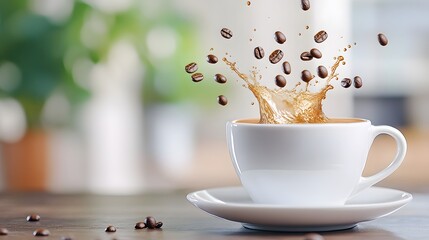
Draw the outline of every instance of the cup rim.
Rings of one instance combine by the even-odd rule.
[[[347,118],[330,118],[328,119],[337,120],[344,120],[347,122],[339,122],[317,123],[304,123],[282,124],[265,124],[267,123],[262,124],[258,123],[260,119],[254,118],[246,118],[233,120],[228,123],[230,123],[234,125],[247,126],[260,126],[281,127],[306,127],[327,126],[338,126],[351,125],[370,124],[371,126],[371,121],[366,119],[360,118],[349,118],[345,117]]]

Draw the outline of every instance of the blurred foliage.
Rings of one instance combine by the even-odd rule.
[[[212,100],[213,96],[207,95],[207,87],[199,90],[184,72],[184,67],[188,60],[194,58],[200,52],[198,48],[198,35],[194,25],[195,19],[175,9],[171,0],[159,0],[158,4],[162,4],[161,11],[154,17],[147,17],[137,5],[145,2],[134,1],[133,6],[126,10],[113,13],[106,13],[80,0],[74,1],[73,9],[69,18],[65,21],[59,23],[53,21],[47,17],[36,14],[29,7],[30,0],[0,1],[0,66],[4,63],[12,63],[19,69],[20,79],[13,88],[7,89],[0,88],[0,97],[11,97],[17,99],[25,110],[29,127],[40,127],[40,117],[45,103],[54,91],[62,91],[75,108],[89,96],[90,90],[79,86],[73,78],[72,66],[77,60],[88,59],[94,64],[103,62],[107,57],[112,46],[117,42],[124,38],[131,42],[137,50],[143,64],[144,70],[142,96],[145,104],[150,104],[163,102],[198,101]],[[152,55],[147,43],[147,36],[154,28],[167,28],[174,32],[176,47],[172,55],[165,58],[158,58]],[[98,44],[91,46],[86,46],[82,40],[82,30],[89,17],[95,14],[100,19],[106,27],[106,32],[96,39]],[[208,91],[217,91],[216,86]]]
[[[29,127],[40,127],[40,116],[44,105],[46,101],[51,95],[54,90],[59,89],[63,91],[73,103],[82,100],[87,95],[85,91],[77,86],[72,79],[70,72],[66,70],[63,62],[63,58],[67,48],[64,34],[66,30],[64,25],[54,23],[45,17],[33,13],[28,7],[28,1],[19,0],[21,1],[0,1],[0,64],[7,62],[14,64],[19,70],[20,75],[19,79],[13,79],[17,82],[15,87],[8,89],[0,89],[0,97],[12,97],[19,101],[24,109]]]

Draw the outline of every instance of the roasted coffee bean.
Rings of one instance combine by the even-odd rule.
[[[156,228],[156,221],[154,217],[148,216],[147,218],[146,216],[145,222],[146,226],[150,229],[152,229]]]
[[[0,228],[0,236],[3,236],[8,235],[9,231],[8,233],[8,229],[4,228]]]
[[[311,57],[312,56],[315,58],[320,59],[322,56],[322,54],[318,49],[314,48],[310,50]]]
[[[304,52],[300,55],[300,59],[303,61],[309,61],[313,59],[313,57],[310,52]]]
[[[214,77],[215,81],[221,84],[223,84],[227,82],[227,79],[224,75],[220,74],[216,74]]]
[[[315,42],[317,43],[321,43],[325,41],[328,37],[328,35],[326,31],[322,30],[323,31],[319,31],[314,37]]]
[[[26,218],[27,221],[29,222],[33,222],[40,221],[41,217],[39,215],[35,214],[30,214],[32,215],[28,215]]]
[[[212,64],[216,64],[218,62],[218,58],[214,55],[210,54],[207,56],[207,62]]]
[[[289,62],[287,61],[286,61],[282,64],[283,68],[283,72],[288,75],[291,73],[291,66]]]
[[[286,86],[286,81],[285,77],[281,75],[277,75],[275,79],[275,82],[278,87],[282,88]]]
[[[231,30],[227,28],[223,28],[221,31],[221,34],[224,38],[229,39],[233,36],[233,34]]]
[[[194,62],[191,63],[185,66],[185,70],[186,72],[191,74],[192,73],[196,72],[198,69],[198,65]]]
[[[261,47],[256,47],[254,50],[254,56],[258,59],[262,59],[265,55],[264,49]]]
[[[61,237],[61,240],[72,240],[72,238],[70,237]]]
[[[135,229],[142,229],[147,228],[146,224],[143,222],[137,222],[135,225]]]
[[[301,75],[301,79],[305,82],[307,83],[311,81],[313,78],[313,76],[310,71],[306,70],[303,70]]]
[[[161,228],[163,225],[163,223],[161,222],[157,222],[156,224],[156,228]]]
[[[224,95],[220,95],[219,97],[218,95],[218,103],[223,106],[227,105],[228,104],[228,100]]]
[[[303,10],[306,11],[310,9],[310,1],[308,0],[301,0],[301,5]]]
[[[191,77],[193,82],[199,82],[203,80],[204,79],[204,75],[201,73],[194,73]]]
[[[380,44],[380,45],[385,46],[388,44],[388,40],[386,36],[384,34],[380,33],[378,35],[378,40]]]
[[[46,229],[38,229],[34,231],[33,234],[35,236],[48,236],[50,235],[50,231]]]
[[[361,88],[363,84],[361,77],[357,76],[355,76],[354,79],[354,87],[357,88]]]
[[[110,233],[118,231],[117,230],[114,226],[110,225],[107,227],[106,226],[105,232],[109,232]]]
[[[318,76],[323,79],[327,77],[328,75],[328,69],[327,71],[326,67],[322,66],[319,66],[317,69]]]
[[[272,64],[274,64],[278,63],[282,59],[284,55],[282,51],[278,49],[274,51],[270,54],[269,59]]]
[[[341,82],[341,86],[344,88],[349,88],[352,84],[352,82],[350,78],[344,78]]]
[[[286,38],[284,34],[282,32],[278,31],[276,31],[274,35],[275,41],[280,44],[282,44],[286,42]]]
[[[310,233],[305,235],[304,236],[304,240],[323,240],[325,239],[322,235],[314,233]]]

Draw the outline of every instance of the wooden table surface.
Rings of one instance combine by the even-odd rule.
[[[174,240],[243,239],[303,239],[303,234],[296,234],[263,232],[245,229],[239,224],[211,216],[191,205],[186,199],[186,192],[178,192],[145,194],[140,196],[125,196],[57,195],[38,193],[0,194],[0,227],[6,227],[9,231],[9,236],[0,236],[0,240],[13,239],[62,239],[62,237],[70,237],[74,239],[119,239],[170,239]],[[325,233],[320,233],[327,239],[384,239],[388,240],[403,239],[429,239],[429,194],[414,194],[414,200],[396,213],[383,218],[363,223],[350,230]],[[135,222],[142,221],[149,215],[164,223],[163,229],[155,230],[134,230]],[[38,228],[47,228],[52,234],[48,237],[33,237],[32,232]],[[26,222],[26,216],[32,213],[38,213],[42,218],[40,222]],[[116,233],[107,233],[103,230],[109,225],[114,225],[118,229]]]

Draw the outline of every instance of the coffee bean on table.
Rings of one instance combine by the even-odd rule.
[[[193,82],[199,82],[203,80],[204,79],[204,75],[201,73],[194,73],[191,77]]]
[[[286,81],[285,77],[281,75],[277,75],[275,78],[275,82],[278,87],[282,88],[286,86]]]
[[[216,74],[214,77],[215,81],[221,84],[223,84],[227,82],[227,79],[224,75],[220,74]]]
[[[50,235],[50,231],[46,229],[38,229],[34,231],[33,234],[35,236],[48,236]]]
[[[72,240],[72,238],[70,237],[62,237],[61,240]]]
[[[258,59],[262,59],[265,55],[264,49],[261,47],[256,47],[254,50],[254,56]]]
[[[301,6],[304,11],[306,11],[310,9],[310,1],[308,0],[301,0]]]
[[[283,72],[288,75],[291,73],[291,66],[289,62],[287,61],[286,61],[282,64],[283,68]]]
[[[308,83],[309,82],[313,79],[313,76],[310,71],[306,70],[303,70],[301,74],[301,78],[304,82]]]
[[[0,236],[3,236],[8,235],[9,231],[8,233],[8,229],[4,228],[0,228]]]
[[[228,104],[228,100],[224,95],[220,95],[219,97],[218,95],[218,103],[223,106],[227,105]]]
[[[142,229],[147,228],[146,224],[143,222],[137,222],[135,225],[135,229]]]
[[[274,37],[277,43],[282,44],[286,42],[286,38],[284,34],[282,32],[278,31],[276,31],[274,35]]]
[[[315,48],[314,48],[310,50],[311,57],[312,56],[315,58],[320,59],[322,57],[322,53],[320,52],[321,51]]]
[[[361,77],[357,76],[355,76],[354,79],[354,87],[357,88],[361,88],[363,84]]]
[[[328,37],[328,35],[326,31],[322,30],[323,31],[319,31],[316,35],[315,33],[314,39],[316,43],[321,43],[325,41]]]
[[[341,86],[344,88],[349,88],[352,84],[352,82],[350,78],[344,78],[341,82]]]
[[[117,230],[114,226],[110,225],[107,227],[106,226],[105,232],[109,232],[110,233],[118,231]]]
[[[322,66],[318,66],[317,71],[319,77],[323,79],[327,77],[328,75],[328,69],[327,71],[326,67]]]
[[[218,62],[218,58],[214,55],[210,54],[207,56],[207,62],[212,64],[216,64]]]
[[[191,74],[192,73],[196,72],[198,69],[198,65],[194,62],[191,63],[185,66],[185,70],[186,72]]]
[[[300,55],[300,59],[303,61],[309,61],[313,59],[313,57],[310,52],[304,52]]]
[[[35,214],[30,214],[32,215],[28,215],[26,218],[27,221],[29,222],[33,222],[40,221],[41,217],[39,215]]]
[[[224,38],[229,39],[233,36],[233,34],[231,30],[227,28],[223,28],[221,31],[221,34]]]
[[[148,216],[147,218],[146,216],[145,222],[146,226],[150,229],[152,229],[156,228],[156,221],[154,217]]]
[[[388,40],[386,36],[384,34],[380,33],[378,35],[378,42],[379,42],[381,46],[386,46],[388,44]]]
[[[326,239],[321,235],[316,233],[309,233],[305,235],[304,236],[304,240],[322,240]]]
[[[163,225],[163,223],[161,222],[157,222],[156,224],[156,228],[161,228]]]
[[[282,51],[278,49],[274,51],[270,54],[269,59],[272,64],[274,64],[278,63],[282,59],[284,55]]]

